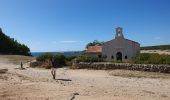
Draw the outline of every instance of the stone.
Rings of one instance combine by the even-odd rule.
[[[82,62],[74,64],[77,66],[73,66],[73,68],[78,69],[88,69],[103,70],[117,69],[121,69],[134,70],[142,71],[157,72],[166,73],[170,73],[170,65],[164,65],[148,64],[136,64],[120,63],[111,63],[105,62],[91,63],[85,62]]]

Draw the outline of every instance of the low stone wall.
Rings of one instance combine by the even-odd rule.
[[[163,65],[147,64],[136,64],[120,63],[107,63],[103,62],[105,63],[101,62],[95,63],[79,62],[81,63],[73,63],[73,64],[71,68],[76,69],[90,69],[103,70],[116,69],[120,69],[135,70],[142,71],[157,72],[166,73],[170,73],[170,65]]]

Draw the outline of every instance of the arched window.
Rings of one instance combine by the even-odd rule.
[[[101,58],[102,56],[103,55],[98,55],[98,58]]]
[[[107,55],[104,55],[103,58],[107,58]]]
[[[117,51],[116,56],[117,61],[122,61],[122,53],[120,52],[118,52]]]
[[[127,56],[125,56],[125,59],[127,59]]]
[[[114,56],[112,54],[111,59],[114,59]]]

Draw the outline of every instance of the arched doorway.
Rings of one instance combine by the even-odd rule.
[[[118,61],[122,61],[122,53],[121,52],[117,52],[116,55],[116,60]]]

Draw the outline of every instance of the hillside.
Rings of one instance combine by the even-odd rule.
[[[170,50],[170,45],[159,45],[155,46],[149,46],[141,47],[141,50]]]
[[[16,40],[12,38],[11,38],[3,33],[0,27],[0,54],[8,54],[23,55],[30,56],[31,54],[30,53],[30,49],[25,45],[18,42],[16,41],[18,40]]]

